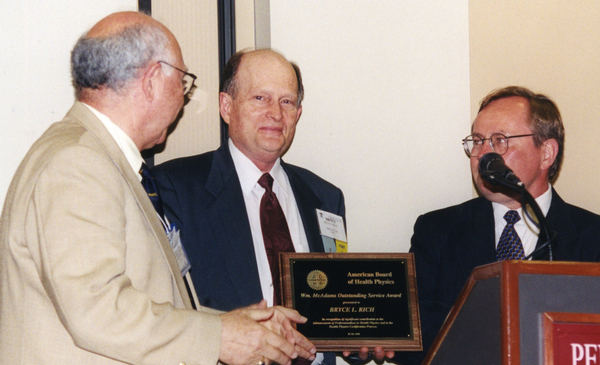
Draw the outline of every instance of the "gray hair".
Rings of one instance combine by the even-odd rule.
[[[171,63],[172,56],[169,50],[170,42],[163,30],[152,24],[134,24],[106,37],[94,37],[88,38],[86,33],[77,42],[71,54],[71,70],[73,83],[78,100],[83,88],[97,89],[103,85],[118,93],[130,81],[136,78],[139,70],[145,67],[152,61],[162,59]]]

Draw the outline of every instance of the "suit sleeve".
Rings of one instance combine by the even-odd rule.
[[[427,220],[426,216],[420,216],[415,223],[414,233],[411,239],[411,247],[410,252],[414,253],[421,324],[422,336],[424,349],[428,350],[432,344],[444,321],[448,311],[437,298],[437,278],[439,274],[440,262],[440,253],[436,248],[440,247],[442,243],[438,237],[439,227],[436,227]]]
[[[343,217],[345,223],[346,218],[345,217],[345,201],[344,196],[341,190],[339,190],[339,197],[340,195],[338,210],[337,214]]]
[[[420,216],[415,223],[413,235],[411,239],[411,246],[410,250],[414,255],[417,280],[418,301],[424,352],[397,352],[393,362],[408,365],[415,365],[421,363],[434,340],[445,319],[446,311],[442,308],[440,304],[436,299],[436,278],[439,266],[439,255],[434,248],[441,245],[435,233],[437,230],[426,216]]]
[[[128,217],[140,207],[130,205],[131,193],[110,160],[104,155],[86,147],[72,147],[62,151],[45,166],[35,186],[27,215],[27,227],[37,227],[28,233],[27,242],[37,242],[28,248],[45,289],[63,325],[74,342],[80,348],[131,364],[177,364],[181,362],[212,365],[217,362],[220,345],[221,322],[218,313],[199,312],[175,308],[170,302],[153,300],[154,295],[132,285],[131,278],[126,275],[132,252],[128,244]]]

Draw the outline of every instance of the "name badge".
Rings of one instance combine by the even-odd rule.
[[[348,247],[344,222],[342,217],[333,213],[317,209],[316,210],[319,225],[320,233],[322,237],[324,246],[325,252],[347,252]]]
[[[166,231],[169,241],[177,260],[178,265],[180,269],[182,276],[185,276],[191,268],[191,265],[188,258],[184,248],[181,242],[180,235],[180,230],[176,228],[174,224],[170,224],[169,228]]]

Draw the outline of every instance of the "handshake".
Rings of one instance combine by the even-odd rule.
[[[244,365],[255,364],[264,365],[273,362],[283,365],[290,365],[292,360],[300,357],[311,361],[315,359],[316,347],[304,336],[293,327],[292,323],[305,323],[307,319],[294,310],[279,306],[267,308],[266,300],[260,303],[221,314],[222,326],[220,356],[220,361],[229,365]],[[375,360],[380,361],[394,356],[394,352],[386,352],[379,346],[374,349],[373,356]],[[368,360],[369,350],[363,346],[358,355],[361,360]],[[343,356],[349,356],[351,352],[344,352]]]

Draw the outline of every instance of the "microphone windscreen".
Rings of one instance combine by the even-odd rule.
[[[490,170],[491,165],[492,163],[497,161],[501,163],[503,166],[504,162],[504,161],[502,157],[498,154],[494,152],[490,152],[481,157],[479,163],[479,173],[482,174]]]

